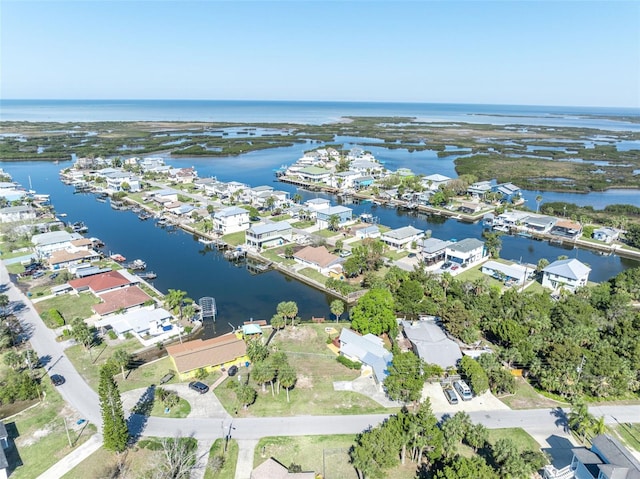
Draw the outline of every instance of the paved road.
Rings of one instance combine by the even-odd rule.
[[[223,437],[229,430],[234,440],[251,441],[267,436],[285,436],[358,433],[381,422],[387,415],[327,416],[309,416],[229,419],[211,418],[195,418],[175,419],[156,417],[132,417],[131,424],[133,430],[141,435],[167,437],[178,435],[191,435],[199,440],[210,440]],[[0,284],[4,284],[5,291],[13,305],[23,305],[16,313],[21,322],[30,333],[31,344],[41,357],[50,357],[47,367],[48,374],[61,373],[66,379],[66,383],[58,388],[63,398],[87,419],[101,429],[101,418],[98,397],[65,356],[62,345],[55,340],[55,334],[45,326],[31,303],[9,279],[6,268],[3,263],[0,267]],[[568,439],[566,428],[566,411],[552,409],[512,410],[470,412],[471,419],[491,428],[521,427],[531,434],[544,446],[545,442],[553,446],[553,438]],[[627,422],[640,422],[640,406],[597,406],[589,409],[596,417],[604,416],[607,424]]]

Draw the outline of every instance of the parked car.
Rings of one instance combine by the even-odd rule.
[[[209,387],[205,384],[199,381],[193,381],[189,383],[189,388],[201,394],[205,394],[209,389]]]
[[[443,391],[448,402],[453,405],[458,403],[458,398],[455,392],[452,388],[444,388]]]
[[[238,367],[234,365],[228,369],[228,375],[230,376],[234,376],[236,375],[238,371]]]
[[[53,280],[54,279],[58,277],[59,273],[55,272],[52,274],[51,274],[49,279]]]
[[[459,269],[460,266],[456,264],[455,263],[452,267],[451,265],[451,270],[454,271],[458,269]]]
[[[45,272],[41,271],[37,271],[32,275],[33,279],[37,279],[44,276],[45,274]]]
[[[452,264],[451,262],[446,262],[442,264],[440,268],[441,270],[445,270],[449,268]]]
[[[454,382],[454,387],[462,399],[464,401],[471,400],[473,397],[472,391],[465,381],[459,380]]]
[[[50,378],[53,385],[55,386],[59,386],[65,383],[65,378],[61,375],[57,374],[53,374]]]
[[[352,255],[352,252],[349,250],[342,250],[340,253],[340,257],[345,258]]]

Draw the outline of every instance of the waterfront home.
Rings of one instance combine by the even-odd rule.
[[[370,175],[376,177],[385,170],[385,167],[376,160],[372,157],[363,157],[352,161],[349,166],[350,169],[358,172],[364,175]]]
[[[205,178],[199,178],[193,181],[193,184],[196,189],[201,190],[205,190],[207,186],[211,186],[210,187],[219,183],[217,179],[213,177],[207,177]]]
[[[268,248],[286,243],[292,241],[293,233],[293,228],[288,222],[284,221],[270,223],[261,223],[253,225],[245,232],[245,241],[248,246],[256,248],[259,250],[263,248]]]
[[[111,291],[127,287],[133,283],[128,273],[125,277],[124,271],[111,271],[94,275],[86,277],[72,280],[67,283],[77,292],[90,291],[95,294]]]
[[[69,249],[72,241],[83,237],[77,233],[69,233],[65,231],[54,231],[35,235],[32,236],[31,241],[34,246],[35,255],[39,258],[46,258],[51,255],[54,251]]]
[[[270,457],[251,472],[250,479],[314,479],[318,476],[313,472],[290,472],[288,468],[276,460],[272,457]]]
[[[344,206],[330,206],[330,207],[316,211],[316,216],[317,224],[320,229],[325,229],[329,227],[331,219],[334,215],[338,217],[338,227],[342,227],[347,223],[353,220],[353,210]]]
[[[429,190],[421,192],[417,193],[414,197],[414,200],[417,204],[422,205],[430,205],[431,203],[431,198],[434,194],[436,192]]]
[[[330,200],[323,198],[315,198],[304,202],[304,206],[309,209],[310,217],[315,219],[317,216],[317,211],[324,210],[330,207]]]
[[[582,226],[579,222],[563,219],[557,221],[551,229],[550,234],[563,237],[570,239],[575,239],[579,237],[582,233]]]
[[[18,189],[15,184],[11,183],[0,183],[0,197],[3,198],[10,203],[21,200],[27,195],[26,191],[22,189]]]
[[[548,216],[540,215],[530,215],[523,220],[524,225],[530,232],[543,233],[548,233],[558,221],[558,218]]]
[[[379,227],[376,225],[369,225],[364,227],[355,229],[355,237],[361,240],[369,238],[380,238],[381,234]]]
[[[90,262],[99,260],[102,256],[93,250],[83,249],[73,251],[63,250],[55,251],[48,257],[47,261],[50,268],[56,270],[64,269],[77,264]]]
[[[518,226],[522,225],[525,220],[530,216],[530,213],[522,211],[513,210],[509,210],[502,213],[497,216],[493,220],[493,228],[497,230],[503,231],[507,231],[513,228],[517,228]]]
[[[481,261],[486,258],[486,253],[484,245],[484,242],[474,238],[467,238],[458,242],[452,243],[446,248],[446,260],[452,262],[465,266],[469,266]]]
[[[470,185],[467,189],[467,193],[473,196],[478,198],[482,198],[488,193],[492,191],[492,185],[490,181],[480,181]]]
[[[189,215],[196,210],[195,206],[189,204],[185,204],[178,202],[174,202],[169,205],[165,205],[165,210],[170,213],[176,216],[180,217],[184,217]],[[206,212],[206,216],[210,213]]]
[[[286,206],[290,201],[288,192],[279,190],[274,190],[270,191],[265,191],[256,195],[252,204],[258,208],[267,208],[271,201],[271,208],[281,208]]]
[[[300,179],[306,182],[317,183],[323,182],[327,182],[331,174],[330,170],[323,168],[315,166],[308,166],[297,171],[296,174]]]
[[[477,201],[461,201],[458,210],[465,214],[475,214],[479,212],[483,208],[483,204]]]
[[[167,351],[181,379],[185,380],[193,376],[200,368],[209,371],[222,367],[228,368],[232,365],[240,365],[248,360],[246,353],[246,343],[232,332],[218,337],[206,340],[198,339],[175,345],[167,346]]]
[[[452,179],[444,175],[438,174],[433,174],[424,177],[421,182],[423,186],[429,190],[433,191],[437,191],[442,186],[446,186]]]
[[[491,191],[499,193],[503,195],[503,200],[507,202],[513,202],[521,197],[521,189],[515,185],[511,183],[504,183],[502,184],[498,184],[491,187]]]
[[[358,159],[364,156],[364,151],[362,148],[358,147],[352,147],[347,154],[347,159],[351,161]]]
[[[453,243],[432,237],[418,240],[417,243],[421,253],[423,262],[428,266],[443,262],[446,256],[446,248]]]
[[[144,308],[128,311],[122,314],[114,315],[103,318],[95,322],[95,328],[110,329],[114,331],[119,337],[123,338],[129,332],[140,339],[144,336],[157,336],[167,333],[171,331],[178,335],[178,327],[172,323],[173,317],[171,313],[162,308],[155,308]]]
[[[149,192],[149,196],[150,196],[157,202],[163,204],[167,202],[178,202],[178,196],[179,192],[174,189],[162,189],[158,190]]]
[[[630,450],[621,444],[618,440],[607,434],[602,434],[591,439],[591,448],[579,447],[572,449],[573,456],[570,464],[560,470],[551,465],[546,466],[543,470],[543,478],[549,479],[640,479],[640,463]]]
[[[339,337],[340,354],[353,361],[358,361],[371,368],[373,372],[373,376],[380,389],[388,373],[388,367],[391,363],[393,359],[393,354],[384,348],[382,339],[372,334],[367,334],[363,336],[348,328],[343,328]]]
[[[275,189],[271,186],[265,185],[254,187],[255,188],[249,188],[246,192],[246,198],[247,202],[257,207],[262,203],[263,204],[267,196]],[[267,194],[265,197],[265,192]]]
[[[611,243],[619,238],[620,230],[610,227],[600,227],[602,228],[595,229],[592,234],[592,238],[607,243]]]
[[[364,176],[360,176],[356,178],[353,179],[353,187],[356,191],[365,188],[372,186],[374,182],[374,178],[372,176],[366,175]]]
[[[7,479],[8,475],[8,468],[9,466],[5,451],[9,449],[8,434],[6,428],[3,421],[0,421],[0,479]]]
[[[182,184],[186,184],[193,183],[194,180],[198,178],[198,175],[194,168],[195,167],[188,167],[186,168],[173,169],[169,170],[169,176],[174,182]]]
[[[360,178],[362,176],[359,172],[351,170],[335,173],[330,176],[327,182],[328,186],[333,188],[348,189],[354,188],[354,182],[356,178]]]
[[[343,262],[343,259],[331,253],[323,246],[316,247],[312,246],[307,246],[294,253],[293,258],[296,262],[314,269],[325,275],[328,275],[330,270],[335,266]]]
[[[0,223],[7,223],[19,221],[23,221],[34,220],[36,217],[36,210],[30,206],[26,205],[20,205],[18,206],[14,206],[2,208],[0,210]]]
[[[141,190],[140,183],[140,178],[134,174],[129,172],[117,170],[117,171],[104,175],[107,183],[107,190],[112,193],[126,190],[132,192],[137,192]],[[127,186],[127,188],[123,188],[123,184]]]
[[[154,301],[150,296],[136,285],[132,285],[127,287],[121,288],[98,294],[98,296],[103,302],[91,306],[94,312],[101,316],[105,316],[110,314],[119,313],[134,308],[138,308],[149,302]]]
[[[147,157],[138,161],[138,164],[142,170],[142,171],[146,172],[153,171],[157,168],[165,166],[164,159],[160,157]]]
[[[213,214],[213,222],[214,230],[223,235],[247,230],[250,226],[250,219],[248,210],[233,206],[231,207],[223,208]]]
[[[391,247],[396,249],[409,248],[413,242],[419,241],[424,235],[424,231],[411,226],[405,226],[386,232],[381,235],[381,240]]]
[[[489,260],[481,267],[481,272],[490,276],[508,285],[523,285],[528,277],[529,277],[535,272],[536,266],[532,265],[522,265],[514,263],[510,264],[506,264],[491,260]]]
[[[546,287],[555,291],[562,289],[566,289],[573,292],[580,287],[586,286],[591,269],[583,263],[576,259],[565,259],[563,260],[558,260],[550,264],[542,270],[543,274],[542,282],[542,286]]]
[[[435,322],[435,318],[432,317],[428,319],[422,319],[418,321],[401,321],[403,335],[411,342],[413,352],[428,364],[436,364],[444,369],[456,367],[458,362],[462,357],[462,353],[457,343],[449,339],[441,327]]]

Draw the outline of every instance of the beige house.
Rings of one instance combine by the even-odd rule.
[[[297,473],[289,472],[287,467],[271,457],[254,469],[251,474],[250,479],[315,479],[315,472],[301,472]]]

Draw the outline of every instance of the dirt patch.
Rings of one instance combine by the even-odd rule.
[[[314,328],[302,327],[289,328],[277,332],[281,341],[285,341],[289,340],[294,341],[299,341],[312,340],[318,337]]]
[[[311,389],[313,386],[313,381],[311,377],[300,375],[302,376],[298,376],[296,383],[296,388],[301,389]]]
[[[23,447],[30,446],[38,442],[42,438],[48,435],[53,432],[52,425],[48,423],[45,427],[38,429],[28,436],[24,437],[16,438],[16,445],[19,447]]]

